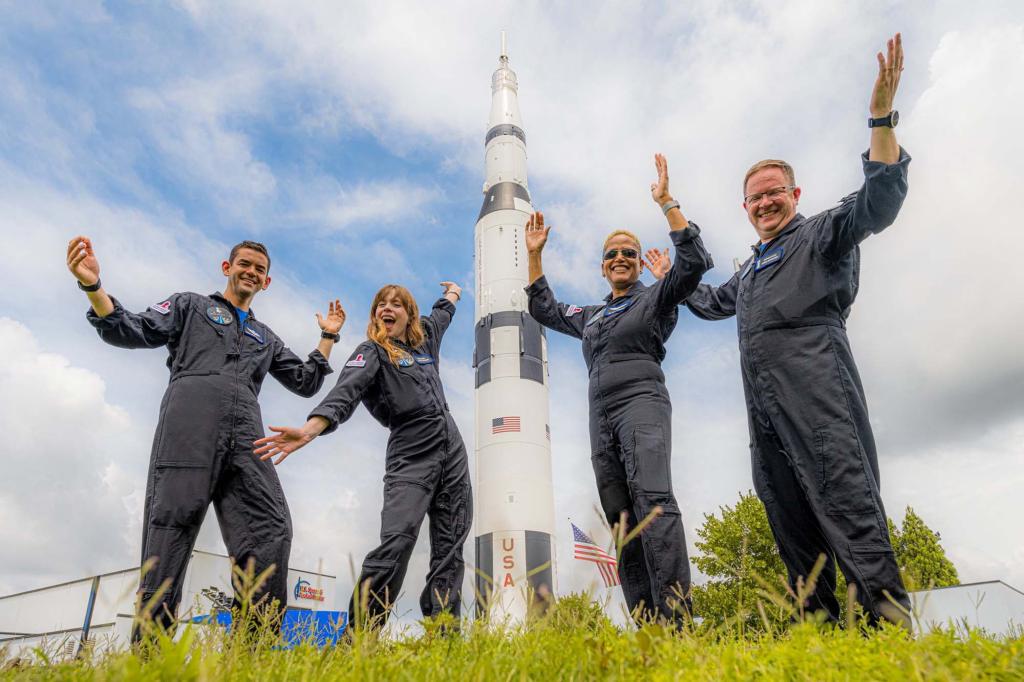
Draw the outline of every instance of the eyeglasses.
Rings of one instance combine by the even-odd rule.
[[[744,200],[746,204],[755,204],[761,201],[763,198],[774,199],[786,192],[795,189],[795,185],[790,185],[788,186],[780,186],[770,189],[765,192],[757,193],[746,196]]]
[[[639,253],[637,250],[629,248],[625,248],[621,249],[611,249],[604,253],[604,261],[615,259],[620,254],[627,259],[634,259],[638,257]]]

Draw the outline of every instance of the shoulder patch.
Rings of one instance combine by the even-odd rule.
[[[352,367],[361,368],[366,365],[366,360],[364,359],[364,355],[360,353],[345,363],[345,367]]]
[[[410,356],[406,355],[399,359],[398,364],[401,367],[409,367],[413,365],[415,360]]]
[[[151,305],[149,308],[163,315],[168,315],[170,312],[171,304],[170,300],[165,300],[163,302]]]
[[[582,307],[575,305],[569,305],[567,308],[565,313],[566,317],[571,317],[578,313],[584,312]]]

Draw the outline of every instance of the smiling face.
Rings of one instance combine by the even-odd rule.
[[[406,309],[397,291],[392,291],[385,294],[377,303],[373,313],[375,318],[384,326],[389,338],[405,341],[407,337],[407,332],[409,320],[409,313]]]
[[[640,255],[640,246],[634,238],[625,234],[613,234],[604,244],[604,255],[612,251],[617,252],[612,259],[602,259],[601,272],[611,286],[613,293],[627,289],[638,280],[643,267]],[[623,253],[623,250],[633,250],[636,256],[630,257]]]
[[[250,248],[239,248],[231,260],[222,262],[222,272],[228,279],[225,296],[236,305],[248,303],[256,294],[269,286],[271,279],[269,275],[269,260],[265,254]]]
[[[749,176],[745,188],[745,197],[757,196],[754,201],[745,200],[743,205],[750,221],[762,242],[766,242],[772,239],[785,228],[795,215],[801,191],[799,187],[792,187],[793,182],[780,167],[768,166],[756,171]]]

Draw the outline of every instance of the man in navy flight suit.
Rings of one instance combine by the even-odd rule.
[[[162,628],[172,627],[181,595],[184,573],[208,505],[213,501],[226,547],[236,563],[246,568],[251,561],[257,574],[271,567],[273,571],[252,599],[266,607],[282,609],[287,602],[287,569],[292,533],[289,510],[274,465],[252,458],[252,442],[263,435],[262,419],[257,399],[263,379],[269,373],[289,390],[304,397],[314,396],[331,370],[327,361],[345,317],[339,301],[331,302],[326,319],[317,314],[322,339],[304,362],[284,345],[280,338],[256,317],[249,306],[256,294],[270,286],[270,260],[264,245],[248,241],[236,245],[221,266],[228,283],[222,294],[177,293],[137,314],[128,311],[101,287],[99,265],[90,239],[80,235],[69,242],[66,263],[92,305],[86,316],[105,342],[124,348],[167,348],[170,381],[163,399],[150,462],[143,520],[142,561],[157,561],[143,576],[139,590],[141,604]],[[133,641],[141,635],[136,627]]]
[[[710,320],[737,317],[742,374],[748,412],[754,486],[763,503],[791,583],[809,575],[821,555],[827,558],[808,605],[837,621],[840,607],[835,595],[836,565],[842,570],[871,623],[884,619],[909,626],[909,601],[895,560],[879,489],[878,461],[864,391],[844,327],[859,284],[859,243],[893,223],[906,195],[909,155],[898,146],[894,132],[899,115],[891,109],[903,64],[901,38],[898,33],[888,43],[888,55],[878,54],[879,71],[869,105],[871,136],[869,152],[863,156],[864,185],[836,207],[808,218],[795,211],[801,194],[790,165],[777,159],[758,162],[746,173],[743,204],[759,238],[752,255],[729,281],[718,287],[701,285],[685,303],[696,316]],[[671,268],[666,255],[647,252],[655,276]]]

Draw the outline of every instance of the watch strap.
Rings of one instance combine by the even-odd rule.
[[[340,334],[328,332],[322,329],[321,334],[321,339],[327,339],[331,340],[336,343],[340,341]]]
[[[675,200],[671,200],[661,205],[662,213],[666,215],[671,209],[680,207],[680,203]]]
[[[98,277],[96,281],[93,285],[83,285],[81,281],[77,280],[77,284],[80,289],[85,292],[94,292],[98,291],[101,287],[101,281]]]
[[[895,128],[899,120],[899,113],[895,110],[891,110],[886,116],[878,118],[869,118],[869,128],[884,127]]]

